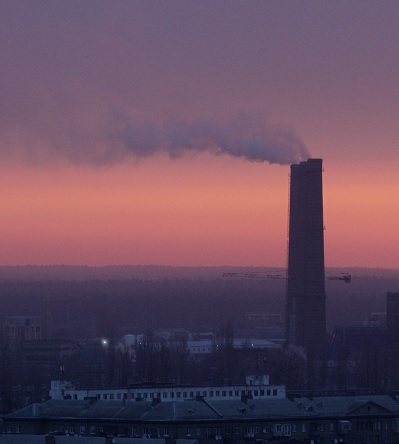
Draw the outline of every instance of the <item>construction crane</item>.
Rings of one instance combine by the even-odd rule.
[[[351,283],[351,274],[347,273],[340,273],[342,274],[338,276],[331,273],[328,273],[331,275],[326,278],[329,280],[340,280],[344,282],[345,283]]]
[[[221,275],[225,278],[240,279],[256,279],[260,280],[273,279],[287,279],[287,277],[280,274],[270,274],[262,272],[226,272]],[[339,276],[329,273],[331,275],[326,278],[329,280],[339,280],[345,283],[351,283],[351,274],[347,273],[343,273]]]
[[[222,277],[227,278],[248,279],[257,279],[261,280],[266,279],[285,279],[287,278],[279,274],[269,274],[261,272],[226,272],[222,274]]]

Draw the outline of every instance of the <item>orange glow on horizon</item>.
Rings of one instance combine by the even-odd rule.
[[[255,164],[225,157],[220,158],[204,155],[194,159],[167,160],[161,157],[149,159],[137,165],[121,165],[108,168],[70,167],[51,170],[27,168],[7,169],[2,172],[0,194],[3,209],[0,264],[5,265],[44,264],[68,264],[109,265],[122,264],[275,266],[286,267],[287,222],[289,167]],[[391,175],[377,173],[365,183],[366,165],[354,174],[331,164],[324,176],[324,198],[326,258],[326,266],[372,266],[396,268],[399,246],[391,203],[399,193],[399,186]]]

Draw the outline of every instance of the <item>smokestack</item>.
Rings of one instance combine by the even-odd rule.
[[[308,362],[323,361],[326,347],[326,323],[325,290],[323,206],[322,185],[322,159],[308,159],[307,161],[291,165],[289,219],[288,274],[287,279],[287,304],[286,335],[287,343],[305,348],[308,359]]]

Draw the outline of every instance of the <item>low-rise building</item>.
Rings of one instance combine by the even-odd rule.
[[[11,434],[42,434],[96,436],[94,435],[149,438],[177,440],[182,439],[190,439],[200,442],[220,441],[232,443],[257,442],[291,442],[337,443],[341,442],[357,444],[372,443],[397,443],[399,439],[399,402],[388,396],[335,396],[337,397],[247,399],[239,400],[214,400],[199,398],[182,402],[153,402],[121,400],[116,401],[92,399],[80,400],[50,400],[40,404],[34,404],[3,417],[3,432]]]
[[[240,400],[244,397],[255,399],[278,398],[285,398],[286,394],[284,385],[269,385],[269,378],[266,374],[260,376],[248,376],[246,379],[246,384],[239,385],[219,386],[200,386],[166,385],[165,384],[153,385],[145,384],[135,385],[128,388],[112,389],[76,389],[74,385],[70,382],[62,380],[56,380],[51,382],[51,386],[49,394],[51,399],[57,400],[64,399],[83,400],[89,398],[94,398],[100,400],[128,400],[150,402],[177,402],[181,401],[194,400],[198,398],[213,400]]]

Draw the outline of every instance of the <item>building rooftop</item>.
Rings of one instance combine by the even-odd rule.
[[[3,419],[52,418],[80,418],[85,419],[151,421],[158,422],[213,420],[236,420],[245,419],[254,420],[264,418],[272,419],[318,417],[343,417],[360,415],[364,416],[379,414],[386,414],[399,415],[399,402],[386,395],[378,396],[343,396],[306,398],[306,397],[295,398],[291,400],[287,398],[261,399],[243,401],[235,400],[190,400],[182,402],[158,403],[98,400],[93,402],[89,400],[49,400],[41,404],[35,404],[6,415]]]

